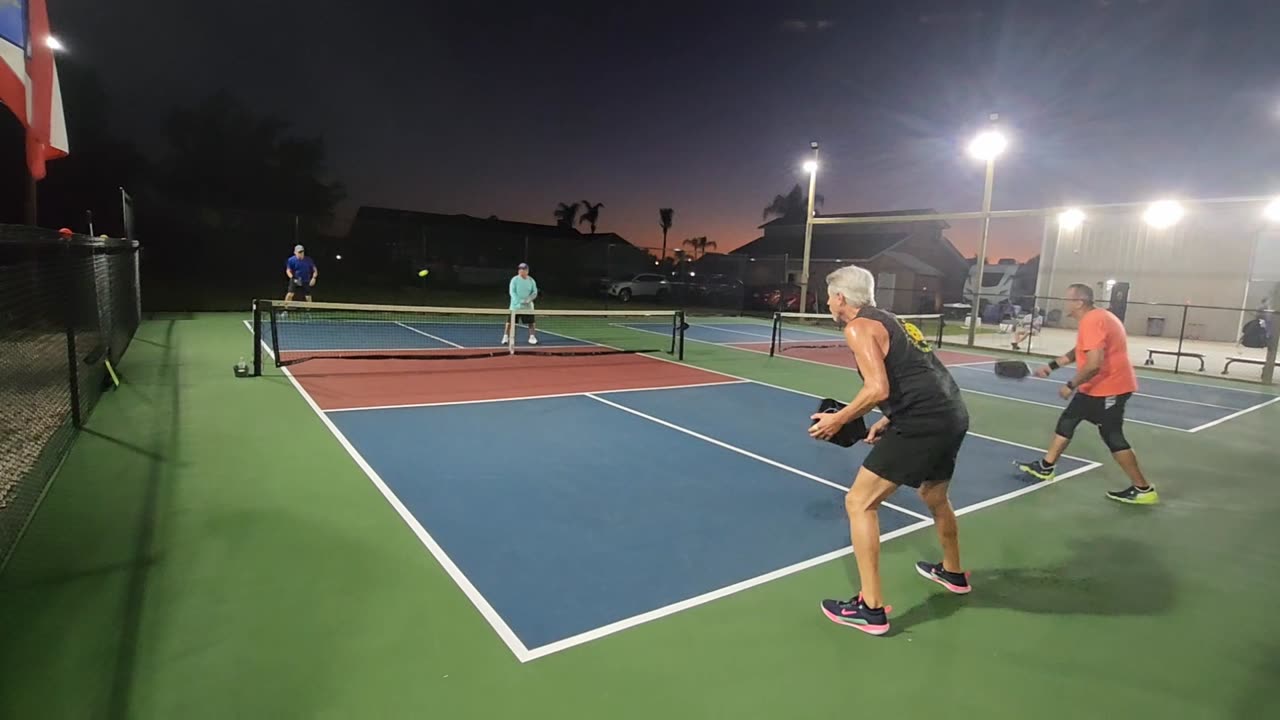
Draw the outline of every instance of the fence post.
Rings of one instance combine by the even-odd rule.
[[[259,301],[255,298],[252,302],[253,319],[252,323],[253,339],[253,375],[259,378],[262,374],[262,330],[261,313],[259,309]]]
[[[1179,373],[1180,366],[1186,329],[1189,305],[1184,304],[1177,353],[1175,356],[1175,374]]]
[[[1274,384],[1274,373],[1277,360],[1278,348],[1280,344],[1280,333],[1276,331],[1275,323],[1277,312],[1270,309],[1267,313],[1267,327],[1269,331],[1269,336],[1266,358],[1266,363],[1263,367],[1262,382],[1268,385]]]
[[[64,308],[64,321],[67,352],[69,395],[73,424],[78,429],[82,427],[82,418],[77,359],[78,353],[75,333],[76,325],[76,282],[72,282],[61,295]],[[66,275],[71,278],[75,264],[70,245],[64,240],[61,249],[60,258],[66,266]]]

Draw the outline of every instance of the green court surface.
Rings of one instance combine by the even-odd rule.
[[[976,590],[966,597],[951,596],[916,576],[912,563],[938,554],[929,528],[886,542],[881,561],[894,631],[878,639],[827,622],[817,610],[818,600],[854,593],[852,557],[844,557],[524,664],[518,661],[281,373],[236,380],[230,368],[250,347],[242,315],[216,314],[144,322],[122,363],[123,387],[102,399],[0,580],[0,718],[735,718],[1280,718],[1280,623],[1275,614],[1280,590],[1280,492],[1275,483],[1280,403],[1191,434],[1134,424],[1126,430],[1164,503],[1151,509],[1114,505],[1102,493],[1126,485],[1094,431],[1082,429],[1070,452],[1104,466],[961,518],[961,547]],[[686,361],[711,370],[821,395],[850,397],[858,381],[851,371],[692,342]],[[975,432],[1043,448],[1058,414],[1049,407],[966,393]],[[434,458],[422,456],[421,472],[430,476]]]

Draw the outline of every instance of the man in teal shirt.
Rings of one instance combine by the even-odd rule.
[[[536,281],[529,274],[529,266],[523,262],[518,265],[517,275],[511,278],[509,285],[510,304],[509,309],[513,311],[525,311],[515,315],[515,322],[526,325],[529,329],[528,343],[537,345],[534,310],[534,302],[538,293]],[[503,345],[508,345],[513,329],[509,319],[504,326]]]

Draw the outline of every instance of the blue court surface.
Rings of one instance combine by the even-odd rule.
[[[767,348],[772,336],[772,326],[764,323],[736,322],[690,319],[686,322],[689,326],[685,333],[686,340],[715,344],[734,345],[753,345],[762,344]],[[841,342],[843,336],[833,323],[829,331],[824,331],[819,328],[811,330],[785,327],[781,330],[782,340],[787,342],[822,341]],[[661,334],[669,334],[671,330],[670,326],[657,323],[626,323],[622,326],[639,331]]]
[[[1144,375],[1139,377],[1139,391],[1126,405],[1126,417],[1129,421],[1178,431],[1198,432],[1278,401],[1275,395],[1244,389],[1157,378]],[[1049,379],[1031,378],[1015,381],[994,375],[994,360],[979,355],[965,356],[967,352],[980,349],[944,346],[943,353],[953,351],[955,362],[943,355],[959,387],[970,392],[1056,408],[1065,408],[1066,402],[1057,395],[1068,376],[1064,371]],[[686,339],[756,351],[766,351],[770,340],[770,325],[721,323],[692,324],[686,335]],[[849,352],[839,345],[839,335],[834,329],[831,333],[783,328],[783,340],[790,342],[836,339],[837,343],[829,349],[784,350],[780,356],[793,360],[848,368]],[[659,332],[658,327],[651,324],[631,324],[626,327],[645,332]]]
[[[312,321],[308,320],[292,321],[285,319],[277,323],[278,343],[280,348],[290,351],[419,350],[432,350],[454,348],[500,348],[506,315],[461,318],[458,322],[397,322],[376,320]],[[588,346],[593,343],[541,330],[536,334],[542,346]],[[524,326],[516,326],[516,343],[525,343],[529,333]],[[672,331],[671,323],[666,323],[666,336],[670,338]]]
[[[325,415],[366,466],[366,470],[520,660],[531,660],[850,552],[843,493],[870,448],[862,443],[847,449],[808,438],[806,427],[817,400],[805,394],[728,378],[721,384],[497,401],[334,411]],[[1027,483],[1015,473],[1014,460],[1036,458],[1040,451],[971,434],[963,449],[951,489],[955,508],[973,510],[1045,485]],[[899,491],[881,511],[882,532],[890,536],[928,525],[925,509],[913,491]],[[1085,472],[1098,464],[1067,457],[1059,465],[1060,478]],[[818,598],[796,598],[805,607]]]

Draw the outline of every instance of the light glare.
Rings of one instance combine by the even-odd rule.
[[[1264,217],[1270,221],[1280,223],[1280,197],[1277,197],[1270,202],[1266,207],[1264,211]]]
[[[1152,203],[1143,214],[1144,221],[1150,226],[1156,229],[1165,229],[1171,227],[1179,222],[1185,214],[1183,207],[1177,202],[1169,200],[1160,200]]]
[[[811,174],[815,173],[818,167],[817,162],[812,160],[808,160],[803,164],[803,168],[805,172]]]
[[[989,130],[981,133],[970,143],[968,150],[971,156],[982,161],[989,161],[1000,155],[1007,148],[1008,142],[1006,137],[1000,132],[996,130]]]
[[[53,51],[58,52],[65,50],[65,46],[53,35],[48,35],[45,41],[46,46]]]
[[[1070,208],[1058,214],[1058,221],[1060,228],[1068,231],[1077,229],[1081,226],[1086,217],[1085,213],[1078,208]]]

